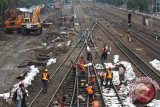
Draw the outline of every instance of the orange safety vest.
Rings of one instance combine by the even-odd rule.
[[[48,73],[43,73],[42,76],[43,81],[44,80],[48,80]]]
[[[112,76],[112,71],[110,70],[108,70],[107,78],[110,78],[108,79],[112,78],[113,74]]]
[[[91,86],[88,86],[86,89],[86,90],[89,95],[92,94],[93,94],[93,90]]]

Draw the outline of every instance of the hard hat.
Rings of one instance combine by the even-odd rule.
[[[46,72],[48,72],[48,69],[45,69]]]

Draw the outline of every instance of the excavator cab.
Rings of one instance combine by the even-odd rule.
[[[22,33],[23,34],[31,34],[29,33],[36,34],[41,34],[42,32],[42,24],[40,22],[40,11],[41,7],[39,6],[36,8],[35,9],[32,14],[30,18],[24,18],[24,23],[22,23],[22,31],[21,29]]]
[[[17,31],[18,33],[21,32],[21,25],[23,21],[23,17],[19,11],[17,10],[12,10],[8,11],[6,15],[8,16],[8,18],[5,22],[5,32],[8,33],[12,33],[13,31]]]

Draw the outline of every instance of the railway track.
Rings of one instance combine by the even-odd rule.
[[[144,75],[144,76],[149,77],[153,79],[158,83],[160,82],[160,75],[155,72],[152,68],[150,68],[148,64],[147,64],[132,51],[119,39],[111,32],[97,19],[90,13],[91,17],[92,15],[93,20],[97,22],[98,27],[107,35],[105,36],[108,36],[121,51],[135,64],[140,70]],[[139,104],[142,106],[147,106],[144,104]]]
[[[160,28],[160,26],[159,26],[159,19],[155,18],[152,16],[152,25],[155,28],[155,27]],[[130,11],[134,15],[133,18],[138,18],[138,17],[141,17],[142,18],[142,17],[147,15],[139,14],[139,13],[135,13]],[[122,14],[124,12],[126,13],[126,16],[127,16],[127,13],[129,13],[128,10],[127,11],[122,9],[122,10],[120,10]],[[146,30],[149,30],[149,31],[152,29],[146,28]],[[144,29],[143,26],[139,25],[143,29]],[[157,33],[160,33],[158,30]],[[119,8],[116,8],[116,10]],[[149,20],[151,17],[149,17]],[[155,22],[155,21],[157,21]],[[156,23],[156,22],[158,22]],[[153,32],[154,33],[154,31]],[[112,7],[111,7],[112,8]],[[119,10],[118,10],[119,11]],[[136,15],[137,15],[137,16]],[[157,30],[157,29],[156,29]]]
[[[84,87],[80,85],[82,81],[85,81],[85,83],[88,83],[88,79],[87,81],[86,79],[82,77],[83,78],[79,78],[76,76],[74,77],[71,73],[69,77],[69,73],[68,73],[67,73],[63,80],[53,95],[47,106],[47,107],[51,107],[52,105],[52,101],[54,98],[58,93],[61,89],[60,87],[61,87],[64,81],[66,81],[66,78],[72,77],[71,78],[69,82],[68,89],[67,93],[69,94],[69,98],[68,96],[67,99],[65,103],[65,107],[90,107],[91,105],[91,100],[86,94],[85,87]],[[96,79],[96,82],[93,87],[95,92],[98,95],[94,96],[100,101],[101,107],[105,107],[104,101],[102,95],[101,89],[99,84],[98,81],[98,77],[95,70],[93,64],[92,66],[88,66],[87,68],[88,74],[87,72],[88,76],[87,77],[91,75],[95,75]],[[79,95],[83,95],[83,96],[86,100],[86,102],[82,101],[81,102],[77,96]],[[87,38],[84,43],[85,44],[87,44],[87,42],[86,42],[88,39],[90,35],[90,33],[88,33]],[[90,29],[95,29],[94,28],[96,26],[92,26],[94,27],[92,28],[90,26]],[[76,73],[77,75],[77,71],[76,69]],[[89,29],[88,27],[87,30],[89,30]],[[75,61],[78,59],[73,60]],[[70,72],[69,69],[68,72]],[[68,76],[66,75],[68,74]]]
[[[123,103],[118,93],[117,88],[113,83],[113,89],[116,94],[115,96],[107,96],[104,98],[108,99],[103,102],[105,103],[105,106],[109,106],[111,105],[107,103],[108,101],[107,100],[112,100],[111,98],[113,98],[117,101],[114,103],[120,106],[120,107],[124,107]],[[106,70],[106,68],[103,61],[102,61],[100,56],[100,52],[98,52],[98,56],[99,60],[98,62],[93,59],[92,62],[93,68],[91,69],[94,69],[94,74],[95,76],[97,81],[101,81],[100,80],[100,79],[97,73],[98,72],[95,68],[95,62],[103,65],[104,70]],[[92,37],[92,35],[90,35],[91,39],[91,43],[93,43],[93,47],[96,47],[96,44]],[[104,87],[103,89],[99,82],[98,83],[98,85],[101,91],[101,94],[103,90],[104,92]],[[91,32],[90,34],[92,34]],[[91,73],[93,73],[92,71]],[[93,30],[92,31],[93,33]]]
[[[70,70],[70,67],[68,70],[68,66],[65,65],[70,65],[67,63],[69,63],[71,59],[75,59],[76,56],[73,54],[77,53],[77,55],[79,55],[84,47],[84,42],[82,46],[81,48],[81,46],[81,41],[82,43],[81,39],[83,38],[80,38],[77,42],[77,43],[69,53],[63,61],[52,75],[51,75],[49,80],[50,80],[48,88],[49,89],[47,95],[43,95],[45,94],[41,91],[44,89],[41,88],[37,94],[30,103],[29,106],[30,107],[36,107],[43,106],[47,105],[47,101],[46,99],[51,99],[51,98],[50,94],[51,96],[53,92],[57,90],[51,90],[55,87],[59,87],[59,85],[54,85],[55,82],[63,82],[60,80],[62,80],[64,73],[66,78],[67,75],[65,74],[68,74]],[[43,105],[39,105],[40,101],[41,103],[43,100]],[[79,47],[80,44],[81,49],[80,47],[79,49],[78,47]],[[63,75],[60,74],[63,72]],[[57,75],[61,75],[62,76],[57,76]],[[44,102],[45,100],[46,102]]]
[[[138,25],[134,23],[132,23],[132,25],[133,29],[137,30],[138,27],[138,30],[144,33],[154,37],[158,36],[159,39],[160,37],[160,36],[149,29],[147,29],[140,25]],[[105,15],[109,14],[113,16],[114,16],[115,19],[115,17],[121,20],[121,22],[124,26],[128,26],[128,20],[120,16],[114,14],[108,11],[107,10],[107,14]]]
[[[143,35],[145,34],[146,38],[147,36],[147,35],[151,37],[153,37],[152,40],[153,41],[154,39],[154,42],[157,37],[157,40],[158,38],[157,43],[160,37],[159,35],[151,31],[149,30],[151,29],[145,29],[143,26],[137,25],[133,23],[132,22],[132,26],[131,29],[132,27],[132,32],[138,32],[138,31],[144,34]],[[108,11],[107,10],[107,14],[103,14],[104,17],[104,15],[108,17],[108,15],[113,16],[115,16],[109,19],[111,20],[115,23],[118,21],[119,22],[124,26],[128,27],[128,23],[126,19],[117,15],[114,14]],[[118,19],[119,20],[116,19],[117,17]],[[149,38],[148,40],[150,40]]]
[[[52,96],[49,101],[47,105],[47,107],[48,107],[52,106],[52,102],[55,97],[56,94],[58,94],[58,92],[63,84],[66,80],[66,79],[70,73],[71,71],[71,66],[67,71],[65,76],[64,76],[62,80],[58,86],[58,87],[54,93],[53,92]],[[81,53],[85,46],[85,42],[83,42],[83,45],[81,49],[76,50],[76,51],[80,50],[79,51],[77,54],[76,58],[74,58],[74,63],[76,61]],[[88,28],[92,27],[94,24],[92,23]],[[88,38],[89,37],[86,37],[86,41]],[[71,97],[72,100],[75,99]],[[74,54],[75,54],[75,53],[74,52]],[[75,83],[74,82],[74,84],[75,84]],[[72,101],[71,100],[71,102],[72,102]]]
[[[113,18],[112,16],[112,18],[107,15],[109,14],[105,15],[105,17],[103,17],[109,21],[109,22],[113,22],[117,24],[114,25],[126,32],[130,31],[132,36],[133,37],[140,41],[142,43],[149,47],[151,49],[158,53],[160,53],[160,46],[155,43],[154,44],[152,40],[151,42],[148,38],[147,40],[144,36],[139,35],[140,32],[136,31],[139,29],[135,28],[133,30],[133,26],[131,30],[130,28],[129,30],[128,25],[125,25],[121,23],[116,22]]]

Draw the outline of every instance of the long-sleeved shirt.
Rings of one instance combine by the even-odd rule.
[[[19,88],[17,91],[17,100],[19,100],[23,99],[23,97],[21,89]]]
[[[88,45],[87,47],[87,52],[90,53],[91,51],[90,47]]]

